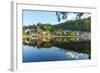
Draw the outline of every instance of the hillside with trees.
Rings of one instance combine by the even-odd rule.
[[[57,24],[53,25],[48,23],[45,24],[39,23],[27,26],[23,26],[23,29],[33,29],[31,28],[35,29],[39,28],[43,30],[44,31],[48,31],[52,32],[50,31],[54,32],[52,31],[63,30],[61,31],[65,30],[78,31],[85,31],[89,32],[91,29],[91,17],[87,17],[89,18],[78,19],[80,20],[76,19],[78,20],[69,20],[62,23]]]
[[[89,18],[86,18],[78,20],[69,20],[63,23],[58,23],[60,24],[54,25],[52,26],[54,30],[70,30],[75,31],[73,30],[78,31],[90,31],[91,29],[90,30],[91,26],[91,17],[87,17]]]

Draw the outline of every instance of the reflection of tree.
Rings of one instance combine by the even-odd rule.
[[[39,38],[35,39],[27,38],[29,39],[24,39],[23,42],[24,46],[25,45],[33,46],[34,48],[34,46],[38,48],[48,48],[52,47],[51,43],[50,42],[50,38],[46,38],[42,39],[44,38]],[[28,44],[28,42],[29,42],[29,43]]]
[[[39,49],[43,48],[47,48],[45,49],[49,48],[48,49],[52,47],[57,47],[62,49],[75,51],[81,53],[86,53],[90,55],[91,53],[90,41],[71,41],[67,42],[66,40],[68,39],[65,38],[54,38],[50,39],[47,39],[47,41],[45,40],[46,41],[42,40],[31,40],[31,41],[28,39],[26,40],[30,42],[28,43],[24,41],[23,42],[24,45],[27,45],[39,48]]]
[[[55,42],[54,41],[53,46],[56,46],[63,49],[68,50],[72,50],[80,53],[83,52],[81,53],[86,53],[90,55],[90,41],[82,41],[84,42],[80,41],[81,42],[77,41],[79,42]]]

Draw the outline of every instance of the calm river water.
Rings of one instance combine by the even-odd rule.
[[[91,59],[91,48],[90,41],[88,40],[72,41],[71,40],[67,41],[65,41],[69,39],[63,38],[57,38],[55,39],[51,39],[47,40],[49,39],[43,40],[33,40],[27,39],[23,41],[23,61],[24,63],[29,62],[34,62],[49,61],[60,61],[67,60],[65,61],[70,60],[86,60]]]

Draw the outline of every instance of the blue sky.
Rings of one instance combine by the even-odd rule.
[[[39,22],[42,23],[46,23],[57,24],[58,22],[56,16],[56,12],[52,12],[48,11],[50,12],[46,11],[34,11],[24,10],[23,13],[23,24],[26,25],[30,25],[35,24]]]
[[[23,24],[27,26],[30,25],[36,24],[40,22],[41,23],[48,23],[53,24],[51,25],[58,24],[59,23],[56,16],[56,12],[46,11],[37,11],[27,10],[23,10]],[[75,19],[76,15],[74,14],[69,14],[67,20]],[[84,13],[83,18],[87,16],[90,16],[90,14],[85,14]],[[67,19],[60,21],[62,22],[67,21],[65,20]]]

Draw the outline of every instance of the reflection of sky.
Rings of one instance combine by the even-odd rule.
[[[70,51],[65,54],[69,57],[68,58],[79,60],[77,59],[82,59],[80,60],[84,59],[88,59],[89,57],[89,55],[81,53],[79,53]]]
[[[36,11],[28,10],[24,10],[23,13],[23,24],[26,25],[30,25],[38,23],[38,22],[43,23],[48,23],[55,24],[59,23],[56,16],[56,12],[44,11]],[[60,21],[63,22],[67,20],[74,20],[76,16],[76,14],[70,13],[67,15],[67,19]],[[85,13],[82,17],[82,18],[90,16],[90,14]]]
[[[63,60],[79,60],[88,59],[89,57],[89,55],[82,53],[75,52],[67,50],[61,49],[56,47],[46,48],[40,48],[40,49],[35,47],[23,46],[23,62],[33,62],[46,61],[50,61]]]

